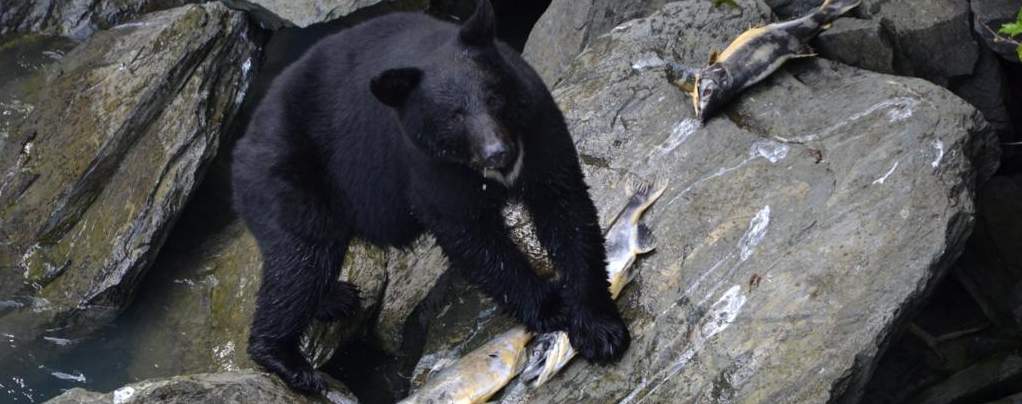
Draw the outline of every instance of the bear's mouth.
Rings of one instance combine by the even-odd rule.
[[[520,175],[524,159],[524,155],[525,151],[521,140],[517,140],[517,154],[513,164],[507,167],[501,168],[485,168],[481,171],[484,177],[498,182],[502,184],[506,187],[509,187],[513,185]]]

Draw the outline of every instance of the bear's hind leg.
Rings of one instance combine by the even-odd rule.
[[[298,340],[313,318],[319,314],[320,304],[340,299],[346,309],[352,300],[357,308],[357,295],[353,298],[351,288],[345,288],[344,296],[328,296],[328,292],[334,288],[347,246],[347,240],[328,242],[312,242],[291,236],[277,239],[278,243],[264,252],[264,274],[258,296],[250,335],[248,352],[255,362],[269,371],[278,375],[289,385],[296,390],[308,393],[319,393],[325,391],[326,386],[323,379],[301,354]]]
[[[360,297],[359,292],[356,286],[348,282],[336,280],[332,282],[330,287],[319,303],[315,316],[317,320],[325,322],[332,322],[353,316],[360,309]]]

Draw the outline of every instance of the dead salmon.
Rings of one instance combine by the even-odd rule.
[[[528,346],[534,335],[521,326],[516,326],[469,353],[430,377],[425,384],[400,403],[405,404],[457,403],[461,404],[484,403],[521,373],[524,380],[535,386],[546,382],[560,370],[576,355],[565,332],[556,332],[543,334],[536,338],[536,344]],[[633,180],[627,182],[625,189],[631,195],[628,202],[612,223],[605,236],[608,264],[606,269],[612,297],[616,298],[634,276],[632,266],[638,255],[652,251],[654,247],[654,237],[649,227],[639,221],[641,216],[666,189],[666,181],[660,180],[651,184]]]
[[[667,68],[668,79],[685,91],[690,92],[697,117],[704,122],[742,91],[763,80],[792,58],[816,56],[808,47],[808,42],[822,31],[829,27],[832,22],[860,4],[862,0],[825,0],[821,6],[811,14],[789,21],[775,23],[745,31],[720,53],[712,52],[708,66],[695,70],[675,64],[669,64]]]
[[[655,239],[649,227],[639,221],[642,215],[662,194],[666,188],[666,181],[660,181],[652,184],[634,183],[626,188],[632,195],[624,208],[605,235],[605,242],[608,263],[607,272],[612,298],[616,299],[625,286],[635,277],[632,265],[638,256],[652,251],[655,247]],[[529,355],[530,360],[522,375],[523,381],[533,386],[542,385],[559,372],[577,354],[571,345],[567,334],[563,332],[554,332],[540,335],[532,347],[533,353]]]

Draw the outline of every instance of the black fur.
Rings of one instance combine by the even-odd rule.
[[[534,71],[509,47],[493,40],[492,11],[484,1],[464,28],[417,14],[391,14],[323,39],[276,79],[235,150],[233,172],[237,208],[259,242],[265,264],[250,341],[250,356],[299,391],[322,391],[324,382],[298,352],[298,338],[312,318],[337,319],[350,315],[357,305],[357,292],[349,285],[335,282],[349,241],[355,236],[379,246],[406,246],[426,230],[434,235],[451,263],[518,320],[536,331],[567,330],[574,346],[584,357],[600,363],[618,360],[629,344],[629,334],[609,296],[603,239],[572,140],[558,106]],[[500,211],[511,198],[523,200],[534,219],[539,239],[560,271],[557,282],[538,278],[510,238]],[[521,172],[513,182],[514,162],[521,158]]]

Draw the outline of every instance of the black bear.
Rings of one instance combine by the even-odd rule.
[[[426,230],[433,235],[454,269],[460,270],[515,318],[534,331],[566,330],[574,347],[585,358],[602,364],[618,360],[629,345],[630,335],[609,295],[602,233],[565,120],[540,78],[513,49],[494,39],[494,15],[488,0],[481,0],[474,14],[461,26],[413,13],[397,13],[374,19],[321,40],[275,80],[236,147],[232,169],[237,209],[257,240],[265,262],[248,349],[253,361],[279,376],[294,389],[306,392],[322,391],[325,383],[300,354],[298,338],[313,318],[331,321],[350,315],[358,304],[357,289],[336,279],[349,242],[354,236],[378,246],[407,246]],[[539,278],[509,236],[501,210],[511,198],[522,201],[533,218],[538,238],[558,270],[554,280]]]

